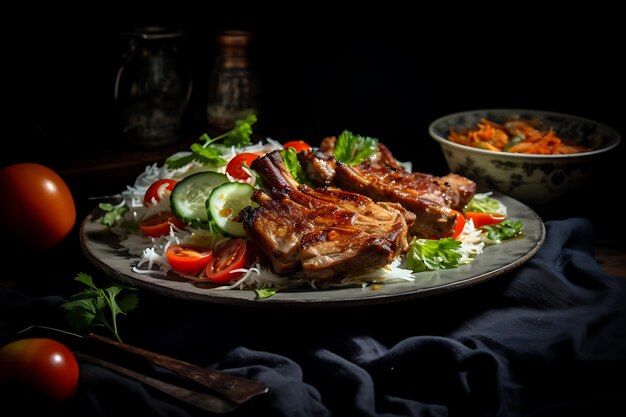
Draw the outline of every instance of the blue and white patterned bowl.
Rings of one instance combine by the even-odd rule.
[[[616,130],[595,121],[571,115],[537,110],[505,109],[485,109],[468,111],[451,114],[434,120],[429,127],[429,134],[440,144],[450,170],[476,181],[480,191],[498,191],[531,204],[549,204],[568,194],[573,190],[588,184],[595,164],[601,160],[600,156],[617,146],[621,139]],[[559,137],[576,142],[592,149],[592,151],[574,154],[556,155],[533,155],[491,151],[459,144],[447,139],[451,129],[460,130],[476,126],[483,117],[498,123],[512,118],[537,119],[542,122],[540,129],[552,128]]]

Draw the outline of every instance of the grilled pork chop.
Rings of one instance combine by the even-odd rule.
[[[455,224],[456,216],[453,210],[462,210],[475,193],[476,184],[467,178],[451,173],[440,178],[429,174],[409,172],[369,160],[354,166],[349,166],[335,160],[332,156],[312,149],[306,152],[300,152],[298,157],[306,173],[314,184],[333,185],[345,190],[365,195],[376,201],[390,201],[398,203],[416,215],[416,220],[410,228],[410,234],[423,237],[444,236],[452,233]],[[379,160],[390,159],[396,161],[390,153]]]
[[[408,248],[408,227],[415,219],[414,215],[395,203],[376,203],[366,196],[330,187],[314,189],[306,185],[297,183],[286,167],[277,150],[253,161],[251,168],[258,173],[269,192],[257,189],[252,198],[259,206],[245,208],[239,215],[248,236],[254,239],[270,258],[274,272],[283,275],[301,270],[306,277],[328,280],[345,273],[385,266]]]

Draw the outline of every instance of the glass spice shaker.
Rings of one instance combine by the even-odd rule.
[[[231,129],[234,125],[235,120],[242,115],[252,113],[258,116],[259,108],[259,83],[254,68],[249,59],[249,47],[252,37],[252,33],[238,30],[229,30],[218,33],[216,37],[218,48],[218,55],[210,78],[207,111],[207,117],[209,124],[223,130]]]
[[[123,125],[123,130],[129,141],[146,148],[152,148],[176,142],[179,138],[178,132],[183,114],[189,101],[192,88],[191,72],[178,54],[178,42],[187,33],[183,30],[160,27],[142,27],[124,35],[131,37],[125,59],[118,72],[115,87],[115,96]]]

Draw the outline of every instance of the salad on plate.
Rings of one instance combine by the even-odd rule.
[[[212,139],[206,133],[187,151],[174,154],[162,163],[149,165],[122,194],[124,200],[117,205],[99,204],[104,213],[101,219],[119,238],[119,244],[129,252],[129,269],[136,273],[166,276],[173,273],[192,283],[203,283],[219,290],[254,290],[260,299],[291,288],[372,287],[396,282],[417,281],[423,271],[454,268],[471,262],[482,253],[485,246],[497,244],[522,233],[522,222],[507,217],[507,207],[488,193],[476,193],[472,180],[453,174],[441,177],[412,172],[410,163],[397,161],[379,140],[345,131],[338,136],[324,139],[317,147],[300,140],[282,143],[269,138],[254,144],[250,139],[256,118],[253,114],[237,119],[234,129]]]

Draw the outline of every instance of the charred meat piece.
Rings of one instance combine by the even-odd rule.
[[[285,166],[279,153],[275,151],[253,161],[252,168],[258,173],[269,192],[261,190],[254,191],[253,199],[259,207],[247,207],[239,214],[247,235],[255,240],[271,260],[274,273],[283,274],[302,271],[306,277],[328,280],[349,272],[385,266],[408,248],[408,224],[416,217],[398,204],[391,203],[377,204],[367,197],[335,188],[323,188],[315,189],[295,181]]]
[[[355,166],[347,166],[338,162],[336,167],[334,180],[335,185],[343,189],[367,195],[376,201],[391,201],[399,203],[405,208],[416,215],[416,220],[411,227],[410,231],[413,235],[425,237],[439,237],[452,234],[456,219],[456,215],[452,210],[462,210],[472,197],[475,191],[475,182],[452,173],[442,177],[436,177],[429,174],[417,173],[411,173],[395,170],[386,166],[367,161]]]
[[[410,228],[411,235],[426,237],[438,237],[451,234],[454,227],[456,216],[452,210],[462,210],[475,193],[476,185],[473,181],[452,173],[442,177],[421,173],[412,173],[369,160],[355,166],[348,166],[321,152],[312,150],[299,153],[299,160],[310,179],[315,184],[333,185],[345,190],[365,195],[376,201],[390,201],[398,203],[416,215],[416,220]]]

